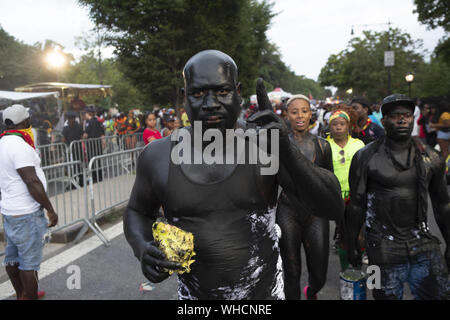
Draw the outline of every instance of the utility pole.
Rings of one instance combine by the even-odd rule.
[[[389,19],[387,23],[377,24],[368,24],[356,25],[352,25],[351,30],[351,35],[354,35],[354,27],[358,27],[360,26],[364,27],[379,26],[388,26],[388,38],[387,51],[384,52],[384,65],[387,69],[387,87],[388,95],[390,95],[392,90],[391,85],[391,69],[395,64],[395,58],[394,51],[391,50],[391,38],[390,40],[391,23]]]
[[[103,38],[100,34],[98,27],[97,30],[97,37],[98,55],[98,64],[99,76],[100,84],[103,84],[102,64],[101,49],[103,42]]]
[[[387,81],[388,87],[388,95],[392,94],[391,93],[391,65],[388,65],[387,68],[388,77]],[[389,20],[388,23],[388,52],[391,52],[390,35],[390,26],[391,24]]]

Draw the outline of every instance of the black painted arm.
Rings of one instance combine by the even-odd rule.
[[[287,191],[287,194],[296,197],[303,205],[307,207],[309,212],[314,215],[325,219],[338,221],[342,220],[344,212],[344,203],[341,196],[341,188],[338,180],[332,171],[319,167],[307,159],[301,152],[294,141],[290,140],[285,146],[280,145],[280,172],[278,176],[278,180],[283,189]]]
[[[152,225],[158,216],[159,208],[161,204],[152,186],[151,164],[155,160],[150,157],[151,152],[157,152],[161,150],[151,150],[149,145],[142,153],[138,159],[136,178],[127,208],[124,214],[124,234],[135,255],[140,262],[142,271],[146,278],[155,283],[161,282],[169,277],[169,272],[161,271],[166,268],[175,270],[181,268],[178,263],[168,261],[164,254],[153,240],[152,229]],[[157,174],[164,174],[164,172],[160,172]]]
[[[289,197],[294,197],[292,203],[301,203],[303,207],[306,207],[311,214],[330,220],[342,220],[344,212],[344,205],[341,195],[341,190],[339,182],[333,172],[322,168],[314,164],[303,155],[292,137],[289,136],[289,131],[283,119],[282,119],[274,113],[264,87],[262,79],[259,79],[256,88],[258,103],[260,111],[248,119],[248,122],[260,124],[263,129],[279,129],[279,171],[277,177],[280,184],[286,192]]]
[[[145,243],[149,242],[153,240],[152,231],[152,225],[158,216],[158,212],[160,205],[160,203],[151,185],[151,176],[149,166],[146,160],[145,149],[138,159],[137,165],[136,178],[124,216],[124,233],[127,240],[138,258],[142,256],[142,251],[145,247]]]
[[[345,222],[348,238],[348,249],[349,262],[354,266],[361,266],[361,253],[359,249],[359,244],[358,237],[364,222],[366,206],[367,206],[366,197],[366,183],[361,183],[361,178],[363,180],[360,156],[361,154],[361,149],[353,156],[349,174],[350,200],[346,211]],[[364,190],[357,190],[360,188]]]
[[[445,172],[445,164],[443,160],[437,156],[431,158],[432,160],[434,169],[432,178],[430,182],[429,192],[436,222],[446,243],[446,248],[445,255],[448,267],[450,268],[450,251],[449,247],[450,243],[450,199],[448,193]]]

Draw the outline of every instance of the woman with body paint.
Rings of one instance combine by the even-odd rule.
[[[301,299],[300,283],[301,271],[301,247],[303,243],[309,277],[309,284],[302,289],[306,299],[317,299],[317,293],[324,286],[327,275],[329,248],[329,220],[317,217],[315,213],[315,208],[308,206],[303,203],[293,204],[284,190],[278,199],[277,222],[281,229],[280,247],[285,279],[285,293],[286,299]],[[331,149],[329,143],[324,139],[313,135],[308,131],[312,114],[309,99],[302,95],[294,95],[287,101],[287,117],[292,130],[291,137],[296,143],[304,156],[316,165],[324,170],[333,171]],[[301,207],[301,211],[294,209]]]

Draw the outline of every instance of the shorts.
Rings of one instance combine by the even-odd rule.
[[[437,139],[448,140],[450,140],[450,132],[438,131],[437,134]]]
[[[20,216],[11,216],[3,215],[3,220],[6,245],[5,252],[5,258],[3,262],[3,266],[19,264],[19,269],[25,271],[33,270],[38,271],[40,268],[41,261],[43,256],[43,249],[45,244],[44,237],[48,229],[48,221],[42,209],[33,213]]]

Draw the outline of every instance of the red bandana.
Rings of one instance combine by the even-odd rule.
[[[365,131],[367,128],[372,122],[373,121],[369,118],[368,118],[366,123],[360,131],[355,131],[355,132],[363,134],[361,135],[363,136],[367,135],[365,133]]]
[[[35,149],[34,141],[33,140],[28,133],[24,132],[20,130],[8,130],[6,131],[0,135],[0,139],[1,138],[6,135],[15,135],[23,138],[25,142]]]

